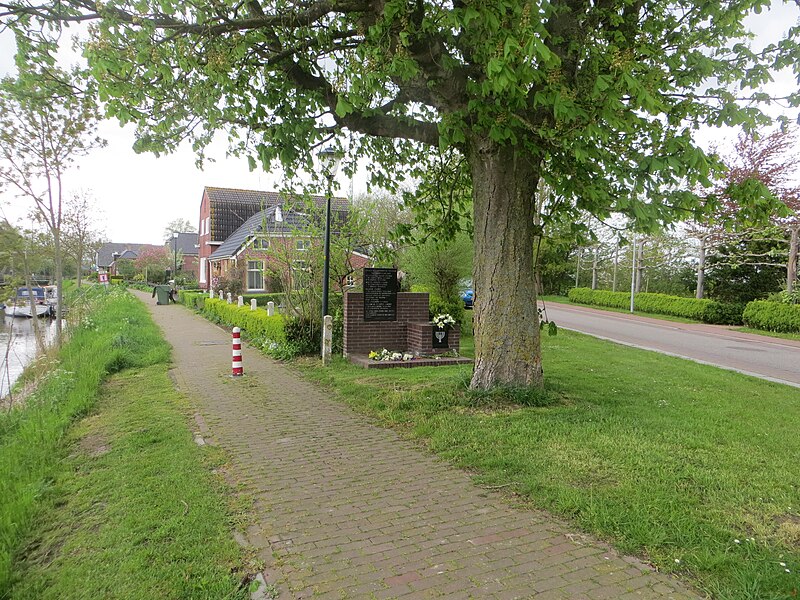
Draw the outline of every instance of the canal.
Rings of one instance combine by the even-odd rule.
[[[0,398],[4,397],[27,365],[36,357],[37,351],[32,319],[7,317],[1,321],[0,334]],[[48,344],[55,338],[55,319],[40,319],[39,321],[46,343]]]

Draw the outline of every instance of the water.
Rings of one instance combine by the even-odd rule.
[[[33,328],[32,319],[7,317],[1,321],[0,334],[0,398],[6,395],[13,384],[28,364],[36,357],[37,351]],[[45,343],[49,344],[55,337],[55,319],[40,319],[39,324],[45,339]]]

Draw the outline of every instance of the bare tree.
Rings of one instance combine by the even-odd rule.
[[[61,324],[63,305],[63,260],[62,237],[65,174],[76,158],[105,143],[95,135],[98,112],[93,96],[76,91],[81,89],[76,70],[68,73],[54,67],[33,69],[15,78],[4,78],[0,84],[0,183],[31,202],[34,217],[48,229],[52,237],[57,295],[56,346],[61,344]]]
[[[93,253],[99,247],[101,234],[96,230],[98,209],[90,192],[84,190],[71,195],[67,201],[63,218],[62,231],[62,243],[65,253],[75,259],[77,267],[77,286],[81,288],[82,278],[82,269],[85,258]]]

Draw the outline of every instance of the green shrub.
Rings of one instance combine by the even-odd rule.
[[[208,297],[208,294],[204,292],[191,290],[178,290],[178,301],[187,306],[199,310],[203,310],[205,301]]]
[[[751,328],[783,333],[795,333],[800,332],[800,305],[766,301],[753,301],[747,304],[743,314],[744,323]]]
[[[271,300],[277,306],[283,303],[284,293],[261,293],[259,294],[246,294],[243,296],[245,304],[249,304],[252,299],[256,299],[257,306],[266,306]]]
[[[668,315],[692,319],[712,324],[729,324],[733,325],[742,323],[742,305],[718,302],[713,300],[690,298],[642,292],[638,292],[635,297],[635,309],[643,312]],[[592,290],[588,288],[574,288],[568,291],[568,297],[571,302],[625,309],[630,307],[630,292],[614,292],[606,290]]]
[[[297,350],[297,354],[314,354],[320,351],[321,345],[321,329],[318,324],[307,318],[293,316],[287,318],[284,324],[285,335],[287,343],[294,345]]]
[[[284,330],[284,319],[281,315],[268,316],[266,310],[262,309],[251,310],[249,306],[240,307],[235,304],[229,304],[224,300],[205,298],[203,308],[203,313],[215,317],[220,321],[230,326],[238,326],[249,338],[262,345],[271,342],[280,343],[286,341]]]
[[[429,307],[430,317],[440,314],[450,314],[455,320],[458,325],[462,324],[464,320],[464,307],[463,302],[460,298],[448,301],[431,294],[429,297]]]

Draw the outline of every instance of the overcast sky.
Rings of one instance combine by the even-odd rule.
[[[134,139],[132,126],[121,128],[116,121],[104,121],[99,132],[108,142],[107,147],[96,151],[79,161],[77,170],[70,172],[68,186],[72,189],[83,189],[91,192],[99,206],[102,227],[108,240],[117,242],[160,243],[167,223],[177,218],[187,219],[196,226],[199,218],[199,207],[204,186],[228,187],[264,190],[276,190],[276,177],[259,171],[249,172],[246,160],[226,158],[224,141],[208,149],[208,155],[216,159],[216,163],[207,163],[202,171],[195,167],[195,155],[186,145],[174,154],[157,158],[150,154],[136,154],[131,149]],[[800,7],[794,3],[786,4],[776,0],[772,10],[754,18],[750,26],[763,43],[777,41],[789,27],[798,23]],[[8,33],[0,33],[0,75],[12,74],[13,70],[13,40]],[[0,193],[0,208],[13,223],[27,213],[25,201]],[[704,131],[698,138],[703,145],[716,142],[725,145],[733,138],[734,133],[715,129]],[[790,74],[785,74],[766,90],[778,96],[798,88]],[[353,183],[353,190],[358,194],[366,191],[366,180],[359,175]],[[351,181],[339,176],[340,193],[348,193]],[[797,118],[796,110],[790,116]]]

